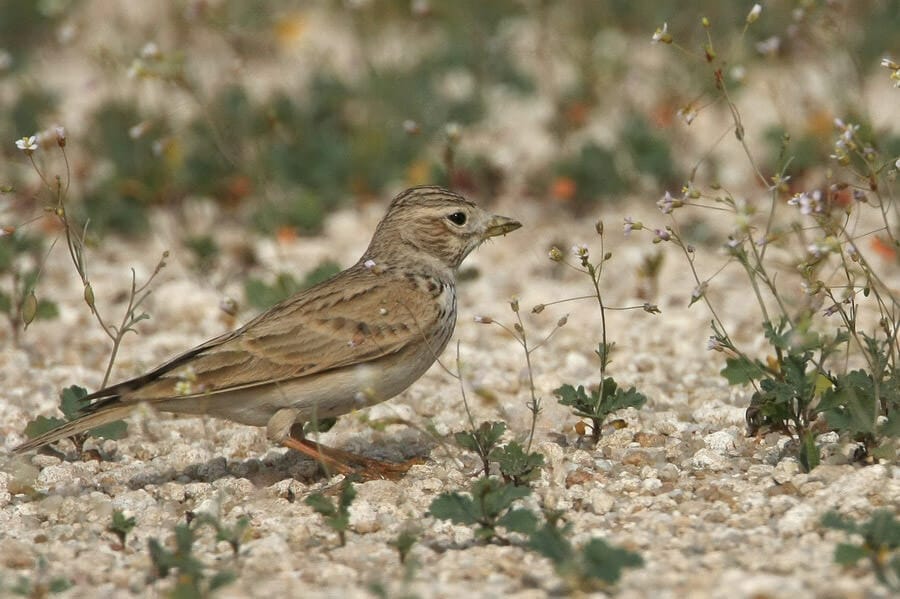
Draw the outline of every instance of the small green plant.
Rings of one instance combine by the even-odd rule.
[[[23,265],[29,262],[42,265],[46,256],[45,244],[40,237],[29,235],[19,227],[7,227],[2,230],[0,245],[0,275],[5,275],[9,282],[7,290],[0,290],[0,311],[6,314],[14,340],[18,343],[21,327],[27,327],[33,320],[51,319],[58,316],[58,308],[53,301],[37,297],[36,288],[42,268],[27,268]]]
[[[237,557],[240,540],[248,526],[246,518],[240,518],[234,527],[226,527],[215,517],[208,515],[191,518],[188,522],[177,524],[174,529],[174,549],[167,548],[156,538],[149,539],[148,546],[153,569],[150,576],[151,582],[168,577],[171,573],[177,573],[175,584],[169,596],[179,599],[189,599],[209,597],[216,591],[234,581],[236,576],[232,570],[219,570],[210,575],[209,569],[194,553],[194,545],[198,539],[198,533],[202,526],[208,525],[216,530],[216,541],[228,541]]]
[[[419,539],[421,535],[421,530],[411,526],[407,526],[401,530],[396,539],[387,543],[397,550],[399,560],[402,564],[407,562],[411,549]]]
[[[861,560],[867,560],[871,565],[878,580],[893,592],[900,592],[900,521],[890,510],[877,510],[868,521],[860,524],[833,512],[826,513],[822,520],[823,526],[862,538],[862,543],[839,543],[835,549],[834,558],[836,563],[846,567],[854,566]]]
[[[522,447],[517,441],[513,440],[503,445],[498,444],[501,438],[507,430],[507,426],[503,421],[483,422],[476,427],[469,405],[461,372],[461,364],[459,356],[459,345],[457,345],[457,372],[456,377],[460,383],[460,389],[470,428],[469,430],[455,433],[454,438],[459,446],[477,454],[482,462],[482,476],[489,477],[492,463],[496,463],[504,480],[519,485],[527,484],[538,477],[544,458],[540,453],[530,451]],[[535,394],[532,377],[531,396],[528,406],[532,414],[532,424],[529,434],[529,448],[534,434],[536,419],[540,411],[540,401]],[[527,358],[526,362],[530,370],[530,354],[524,334],[524,329],[519,321],[517,330],[522,329],[522,338],[517,338],[523,345]],[[519,303],[514,300],[512,304],[516,311]],[[482,323],[487,319],[481,317]]]
[[[491,477],[484,477],[474,481],[468,494],[454,492],[444,493],[433,500],[429,510],[430,514],[436,518],[474,527],[476,539],[483,543],[491,542],[505,544],[514,543],[534,551],[551,560],[557,573],[570,589],[587,590],[599,583],[611,585],[618,581],[624,569],[643,566],[642,558],[633,552],[613,546],[598,538],[592,539],[579,550],[574,547],[568,537],[572,529],[570,524],[561,525],[562,511],[545,511],[542,518],[530,509],[517,506],[517,502],[531,494],[530,488],[519,486]],[[504,533],[515,533],[516,537],[508,537]]]
[[[526,485],[539,477],[541,468],[544,464],[544,456],[537,452],[527,452],[519,442],[513,440],[502,446],[492,450],[490,454],[491,460],[497,463],[501,475],[504,481],[519,486]]]
[[[642,305],[623,308],[612,308],[606,305],[601,290],[601,279],[605,264],[612,259],[612,253],[604,250],[604,224],[599,220],[594,227],[600,239],[600,260],[592,261],[589,247],[583,243],[572,246],[572,253],[577,260],[576,265],[569,262],[561,250],[554,246],[549,252],[549,257],[552,261],[560,263],[589,278],[592,286],[590,295],[558,300],[535,306],[532,311],[539,314],[549,306],[566,302],[589,299],[597,301],[601,318],[600,343],[594,352],[599,359],[599,385],[588,394],[582,385],[576,388],[569,384],[564,384],[554,391],[561,404],[571,407],[576,416],[590,420],[591,441],[595,444],[599,441],[604,420],[614,411],[628,407],[641,408],[648,399],[633,387],[625,390],[620,387],[613,377],[607,375],[615,343],[608,340],[606,312],[612,309],[628,310],[641,309],[652,314],[660,313],[655,305],[648,303]],[[575,426],[580,437],[584,437],[584,426]]]
[[[19,576],[16,580],[8,589],[11,594],[34,599],[40,599],[45,597],[49,594],[55,594],[64,592],[72,587],[72,582],[64,577],[53,577],[48,579],[47,572],[49,567],[47,560],[44,556],[39,556],[33,577]],[[4,585],[0,585],[0,592],[7,590]]]
[[[27,437],[34,438],[77,418],[84,406],[84,397],[88,394],[86,389],[77,385],[73,385],[64,389],[60,393],[60,409],[64,418],[38,416],[27,424],[24,432]],[[118,439],[124,437],[127,431],[127,424],[123,421],[116,421],[95,428],[81,434],[73,436],[72,439],[76,446],[77,451],[81,453],[85,441],[91,437],[97,438]]]
[[[349,527],[349,508],[356,496],[356,491],[351,481],[346,480],[342,486],[341,491],[336,503],[321,493],[312,493],[303,501],[317,513],[321,515],[326,523],[338,536],[340,545],[344,546],[346,542],[346,532]]]
[[[551,560],[557,573],[570,589],[582,591],[593,590],[597,583],[608,586],[618,582],[624,569],[641,567],[644,563],[639,554],[609,544],[601,538],[593,538],[578,550],[574,547],[568,537],[571,531],[571,524],[560,525],[562,512],[544,512],[545,520],[542,526],[531,533],[528,543],[528,547]]]
[[[216,540],[228,543],[232,550],[234,557],[239,554],[241,544],[249,528],[250,520],[246,517],[239,517],[233,526],[229,526],[223,523],[219,517],[207,513],[203,513],[197,516],[194,516],[191,522],[196,528],[203,525],[207,525],[214,529],[216,533]]]
[[[67,209],[67,202],[71,177],[67,152],[67,137],[64,127],[56,127],[52,130],[18,140],[17,147],[27,156],[44,187],[52,196],[54,205],[46,207],[46,212],[56,219],[62,230],[62,234],[70,260],[83,285],[83,299],[100,327],[110,339],[112,345],[101,387],[107,384],[122,341],[128,332],[137,332],[135,325],[150,317],[139,309],[149,295],[151,283],[164,267],[168,252],[164,252],[154,271],[143,284],[138,286],[134,269],[132,269],[131,285],[124,314],[118,325],[108,323],[96,305],[94,289],[89,279],[86,255],[87,224],[78,227]],[[65,178],[58,175],[51,182],[33,156],[39,150],[38,137],[51,140],[61,155],[65,168]],[[41,271],[37,271],[26,287],[21,289],[22,299],[19,309],[26,324],[30,323],[42,310],[42,304],[35,298],[34,288]],[[81,406],[80,401],[87,393],[83,388],[73,386],[61,392],[61,408],[67,421],[75,418]],[[59,419],[39,418],[29,423],[26,433],[32,436],[46,431],[51,423],[62,424]],[[91,434],[115,438],[124,434],[124,424],[120,422],[96,428]],[[85,436],[75,441],[80,453]],[[9,305],[13,305],[16,294],[15,289]],[[43,313],[47,313],[48,307],[44,304]],[[0,308],[4,302],[0,297]]]
[[[119,540],[120,547],[124,547],[126,543],[127,535],[130,534],[136,525],[136,519],[132,516],[126,516],[124,512],[120,510],[114,510],[112,516],[111,522],[106,529],[114,534]]]
[[[490,476],[490,457],[507,428],[504,422],[482,422],[477,428],[473,425],[472,429],[455,433],[454,438],[459,446],[477,454],[482,462],[482,472],[485,477]]]
[[[511,533],[530,534],[537,526],[537,519],[533,512],[525,508],[515,507],[517,501],[531,494],[529,487],[516,486],[493,477],[481,477],[473,483],[468,494],[463,494],[456,492],[443,493],[432,501],[429,510],[430,514],[436,518],[451,521],[457,524],[476,526],[475,533],[476,539],[482,542],[510,542],[501,533],[501,529]]]
[[[830,147],[816,147],[817,139],[805,134],[795,143],[787,129],[778,136],[778,153],[765,173],[748,145],[749,134],[730,89],[736,85],[724,73],[742,44],[731,44],[729,56],[718,56],[710,21],[703,18],[704,59],[712,87],[707,93],[728,107],[730,118],[719,141],[732,133],[746,159],[749,177],[764,191],[763,198],[741,197],[714,181],[700,184],[697,175],[701,166],[713,167],[712,148],[697,162],[679,196],[666,192],[656,204],[670,223],[653,229],[626,217],[624,232],[645,231],[653,235],[652,243],[673,245],[684,257],[694,285],[689,304],[705,304],[712,318],[712,333],[707,348],[725,354],[725,367],[720,373],[732,384],[754,386],[746,417],[751,434],[768,427],[793,436],[800,463],[807,472],[820,462],[815,436],[827,430],[838,432],[842,439],[856,441],[863,447],[862,458],[896,459],[900,425],[896,412],[900,403],[900,338],[900,298],[875,268],[877,255],[896,261],[898,247],[896,202],[897,156],[878,152],[885,147],[870,124],[833,119],[834,136]],[[768,346],[765,358],[752,357],[734,341],[709,291],[712,280],[730,264],[740,269],[748,284],[747,296],[752,298]],[[689,227],[678,214],[700,210],[729,217],[731,233],[723,248],[726,260],[707,275],[701,273],[698,249],[691,243]],[[689,126],[711,102],[696,100],[679,110],[680,119]],[[663,26],[652,36],[655,43],[674,45],[688,53]],[[757,4],[746,17],[741,38],[756,24],[763,9]],[[881,63],[895,73],[892,60],[886,59]]]
[[[609,415],[621,409],[630,408],[641,409],[648,399],[633,387],[626,390],[619,388],[617,383],[611,377],[607,377],[602,384],[590,390],[590,396],[580,384],[577,389],[566,383],[553,392],[558,396],[560,404],[571,407],[575,415],[590,420],[591,438],[595,445],[599,441],[601,434],[601,427]]]

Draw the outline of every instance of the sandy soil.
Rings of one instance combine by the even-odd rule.
[[[301,498],[334,485],[311,461],[268,444],[263,431],[207,418],[180,419],[139,410],[131,419],[127,438],[101,443],[102,461],[80,461],[64,441],[65,460],[48,454],[2,459],[0,478],[0,580],[6,589],[22,576],[44,583],[62,576],[74,585],[60,597],[164,595],[172,580],[148,583],[150,537],[173,543],[173,528],[190,512],[214,512],[227,524],[248,516],[251,530],[236,558],[228,545],[206,534],[194,545],[198,556],[213,571],[230,568],[238,577],[220,596],[369,596],[372,583],[384,586],[390,595],[543,597],[563,589],[547,560],[515,546],[476,545],[471,530],[426,516],[430,502],[441,492],[467,488],[477,461],[441,437],[467,426],[458,383],[438,365],[395,400],[344,418],[320,441],[382,459],[428,458],[401,480],[359,483],[346,547]],[[617,588],[621,597],[887,597],[868,568],[841,570],[831,558],[840,535],[820,528],[819,518],[831,508],[856,518],[900,501],[900,469],[894,465],[847,465],[846,448],[830,435],[819,437],[824,465],[804,475],[783,436],[747,437],[743,426],[749,391],[729,388],[718,374],[723,356],[705,349],[709,318],[700,305],[686,308],[692,285],[674,253],[670,251],[656,300],[664,314],[655,317],[640,311],[612,312],[608,327],[617,347],[612,368],[621,385],[634,385],[650,398],[643,411],[623,411],[624,428],[608,428],[597,448],[579,448],[573,426],[577,420],[555,402],[551,391],[562,383],[597,383],[597,362],[592,352],[599,340],[599,311],[589,301],[564,304],[524,318],[534,340],[549,332],[559,317],[569,313],[569,323],[533,356],[536,385],[545,405],[534,444],[547,461],[529,502],[565,510],[577,545],[596,535],[640,553],[647,565],[626,573]],[[521,348],[499,328],[473,322],[475,314],[513,323],[508,298],[517,294],[525,311],[535,304],[589,293],[586,280],[546,259],[548,245],[582,242],[599,251],[593,216],[576,220],[507,199],[495,210],[522,219],[527,228],[482,248],[467,261],[480,275],[460,285],[459,346],[472,409],[477,419],[504,419],[518,438],[528,431],[527,380]],[[109,345],[80,299],[82,287],[59,250],[49,264],[44,287],[60,304],[60,319],[33,325],[18,348],[6,336],[0,358],[2,445],[7,451],[21,441],[26,422],[38,414],[53,415],[59,389],[74,383],[94,389],[101,381]],[[218,304],[225,295],[241,298],[241,279],[220,269],[201,278],[174,255],[146,305],[151,317],[125,343],[113,378],[132,375],[228,327]],[[347,266],[360,254],[384,206],[334,214],[323,237],[282,243],[247,239],[241,231],[209,221],[226,250],[251,243],[268,270],[288,269],[300,275],[328,256]],[[120,314],[130,264],[144,277],[171,240],[160,235],[138,243],[109,240],[88,258],[99,304],[111,315]],[[631,203],[606,212],[608,247],[615,253],[605,285],[608,305],[636,305],[634,272],[650,240],[621,237],[619,223],[626,212],[654,220],[652,213]],[[727,269],[711,289],[741,342],[762,347],[758,324],[736,272]],[[410,555],[419,564],[408,578],[389,542],[410,525],[422,532]],[[138,522],[123,548],[107,529],[113,510],[124,510]],[[377,429],[370,422],[391,417],[408,422]],[[154,230],[172,231],[161,214]],[[454,349],[442,361],[454,370]]]

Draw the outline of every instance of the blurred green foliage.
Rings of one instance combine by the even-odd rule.
[[[699,10],[684,11],[676,4],[637,0],[539,2],[461,0],[457,2],[363,2],[299,8],[282,0],[262,8],[234,0],[159,13],[159,30],[175,31],[173,47],[140,54],[145,33],[123,27],[120,46],[97,48],[70,31],[75,23],[86,30],[89,2],[0,0],[0,49],[11,56],[0,77],[8,92],[0,95],[0,134],[7,142],[49,128],[79,92],[41,75],[41,55],[61,52],[102,68],[109,90],[96,95],[76,143],[78,159],[70,201],[90,219],[91,231],[133,235],[148,231],[148,207],[176,205],[192,195],[210,198],[250,220],[261,234],[271,235],[286,227],[302,234],[316,234],[329,211],[346,202],[374,197],[404,184],[440,183],[483,198],[499,194],[508,177],[488,148],[450,144],[445,131],[452,122],[465,135],[488,128],[499,97],[544,98],[556,111],[542,126],[561,143],[551,162],[524,174],[538,197],[563,199],[576,209],[645,189],[646,184],[678,188],[685,174],[672,150],[671,117],[680,101],[713,86],[713,80],[675,68],[663,72],[658,85],[666,88],[671,105],[648,108],[623,82],[646,67],[633,59],[646,50],[653,30],[665,23],[676,41],[691,52],[707,41],[696,14],[709,18],[714,46],[742,62],[827,59],[826,51],[846,51],[864,70],[876,67],[878,57],[899,51],[900,12],[896,0],[862,0],[849,7],[818,2],[767,4],[760,19],[738,39],[750,5],[736,0],[703,3]],[[291,43],[283,40],[286,30],[301,39],[324,22],[342,34],[341,48],[354,66],[349,72],[329,58],[299,62],[305,84],[280,83],[249,68],[200,86],[209,47],[199,40],[217,39],[239,60],[276,63]],[[790,123],[792,168],[799,172],[828,153],[828,134],[808,130],[805,123]],[[588,125],[623,104],[628,110],[608,140],[589,134]],[[0,162],[0,180],[18,184],[23,176],[21,156]],[[783,131],[768,134],[771,152],[766,165],[777,168]],[[773,56],[761,57],[755,45],[776,35],[784,41]],[[146,68],[134,83],[127,80],[128,62],[140,55]],[[148,90],[163,94],[163,103],[144,99]],[[5,142],[0,153],[12,158],[14,146]],[[852,107],[852,97],[842,93],[838,101]],[[257,79],[266,79],[265,92],[260,94]],[[326,22],[309,15],[328,12]]]

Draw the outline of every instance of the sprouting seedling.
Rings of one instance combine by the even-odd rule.
[[[587,542],[580,550],[574,547],[569,538],[571,531],[571,524],[561,525],[562,512],[544,511],[545,523],[530,534],[527,546],[551,561],[557,573],[570,588],[584,591],[593,589],[596,583],[608,586],[618,582],[625,568],[635,568],[643,565],[643,559],[636,553],[611,545],[600,538],[594,538]]]
[[[833,512],[826,513],[821,522],[825,527],[842,531],[850,535],[861,537],[862,543],[839,543],[835,549],[834,561],[844,566],[852,566],[861,560],[867,560],[872,566],[879,581],[893,591],[900,592],[900,522],[890,510],[879,510],[874,512],[868,521],[860,524]]]
[[[121,510],[114,510],[112,516],[111,522],[107,529],[118,537],[120,546],[124,547],[128,536],[136,525],[136,519],[132,516],[128,516]]]
[[[612,377],[608,377],[603,384],[587,393],[584,387],[580,385],[577,389],[566,383],[553,392],[558,396],[560,404],[571,407],[577,416],[590,420],[591,436],[592,441],[596,444],[600,440],[602,426],[608,416],[618,410],[630,407],[639,409],[647,402],[647,397],[637,391],[634,386],[625,391],[617,385]]]
[[[352,483],[348,480],[343,485],[336,503],[321,493],[313,493],[303,501],[317,513],[323,516],[325,523],[338,534],[340,545],[344,546],[346,542],[346,531],[349,527],[349,508],[356,496],[356,491]]]
[[[533,531],[537,523],[537,519],[531,511],[525,508],[515,507],[517,501],[529,495],[531,491],[528,487],[516,486],[493,477],[481,477],[473,483],[468,494],[461,494],[457,492],[443,493],[432,501],[429,511],[435,518],[475,527],[475,537],[483,542],[498,541],[502,543],[510,542],[501,533],[501,529],[510,532],[527,534]]]

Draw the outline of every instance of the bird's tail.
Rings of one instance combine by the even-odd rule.
[[[13,449],[13,453],[23,453],[63,439],[124,418],[134,409],[135,404],[124,405],[120,403],[111,403],[107,406],[101,407],[97,411],[89,413],[52,430],[46,432],[24,443]]]

